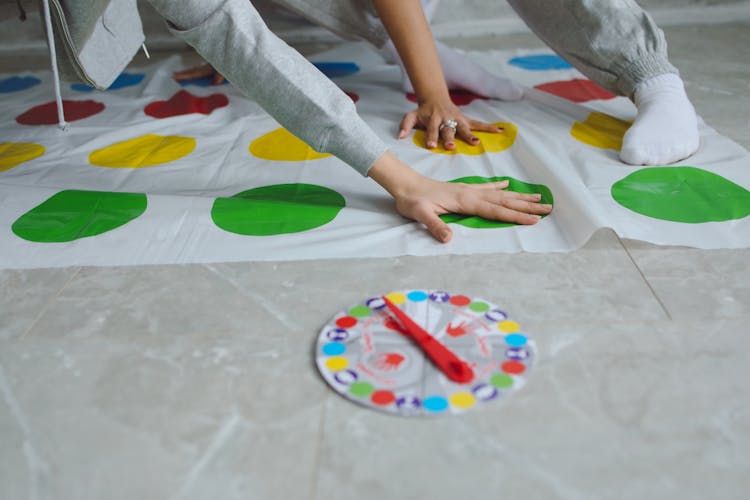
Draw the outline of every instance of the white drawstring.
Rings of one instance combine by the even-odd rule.
[[[58,71],[54,36],[49,5],[48,0],[43,0],[45,21],[50,52],[52,70],[54,78],[54,85],[58,114],[58,125],[60,129],[65,130],[67,126],[64,115],[63,104],[61,94],[59,73]]]

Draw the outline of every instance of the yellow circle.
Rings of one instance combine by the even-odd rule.
[[[295,162],[320,159],[331,156],[329,153],[318,153],[305,143],[287,130],[283,128],[279,128],[256,139],[250,144],[249,149],[250,153],[259,158],[278,161],[293,161]]]
[[[518,129],[515,124],[507,122],[499,122],[493,124],[504,129],[499,133],[493,133],[477,131],[472,132],[480,139],[480,144],[473,146],[459,139],[455,140],[456,150],[448,150],[444,149],[440,141],[438,147],[430,150],[431,152],[450,155],[459,154],[476,156],[489,153],[501,152],[511,147],[515,141]],[[413,137],[413,142],[418,146],[426,149],[425,132],[421,130],[417,130]]]
[[[33,143],[0,143],[0,172],[9,170],[24,162],[31,160],[44,154],[45,150],[43,146]]]
[[[450,395],[450,404],[455,407],[460,408],[469,408],[473,406],[476,402],[475,397],[471,393],[463,392],[458,392]]]
[[[98,166],[112,168],[140,168],[153,166],[170,162],[181,158],[191,153],[196,145],[195,139],[189,137],[173,136],[164,136],[149,134],[137,138],[113,144],[93,152],[89,155],[89,162]]]
[[[406,302],[407,298],[405,294],[398,292],[394,292],[387,294],[385,297],[391,302],[395,305],[399,305],[405,302]]]
[[[512,333],[520,331],[520,325],[514,321],[510,320],[506,320],[498,323],[498,329],[506,333]]]
[[[332,371],[339,371],[345,369],[349,363],[347,358],[340,356],[336,356],[330,358],[326,360],[325,364],[328,369]]]
[[[597,112],[592,112],[588,116],[585,122],[575,122],[570,132],[571,135],[579,141],[592,146],[605,149],[621,150],[623,137],[630,126],[632,122],[619,119],[603,113]]]

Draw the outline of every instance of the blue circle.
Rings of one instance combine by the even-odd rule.
[[[352,62],[315,62],[314,65],[329,78],[333,78],[347,76],[356,73],[360,70],[359,66]]]
[[[510,346],[515,347],[519,347],[524,346],[527,342],[527,337],[521,334],[513,333],[505,336],[505,342]]]
[[[569,63],[559,56],[554,54],[539,54],[537,55],[521,56],[510,59],[509,64],[526,70],[533,71],[557,70],[564,69],[568,69],[573,68]]]
[[[445,411],[448,407],[448,401],[444,397],[438,396],[431,396],[422,401],[422,406],[427,410],[433,412],[440,412]]]
[[[332,356],[337,356],[343,354],[346,350],[345,344],[338,342],[331,342],[323,345],[322,351],[325,355]]]
[[[192,85],[200,87],[211,87],[217,85],[226,85],[230,82],[226,79],[220,84],[213,84],[213,76],[207,76],[205,77],[197,78],[185,80],[177,81],[178,84],[183,87],[187,86]]]
[[[413,302],[418,302],[425,301],[428,297],[428,296],[425,292],[421,291],[413,291],[409,293],[408,292],[407,297],[408,299]]]
[[[114,90],[131,86],[137,85],[144,79],[145,75],[141,74],[121,73],[108,88],[108,90]],[[71,89],[81,92],[90,92],[96,89],[88,85],[80,83],[71,84]]]
[[[8,78],[0,80],[0,93],[7,93],[21,91],[39,84],[41,80],[32,76],[21,77],[13,76]]]

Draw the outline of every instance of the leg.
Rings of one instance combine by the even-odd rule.
[[[663,164],[675,162],[693,154],[698,149],[699,141],[695,111],[686,94],[677,70],[668,62],[666,41],[662,32],[655,24],[652,18],[632,0],[601,2],[594,0],[559,0],[553,3],[540,0],[508,0],[511,5],[537,35],[554,50],[592,80],[614,92],[633,98],[638,110],[636,120],[624,137],[620,158],[630,164]]]

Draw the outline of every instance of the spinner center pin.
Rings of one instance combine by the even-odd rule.
[[[334,390],[352,401],[381,411],[408,416],[454,414],[499,400],[522,387],[536,358],[535,344],[503,310],[484,300],[442,291],[411,290],[394,292],[370,298],[336,315],[319,333],[316,349],[316,363],[323,377]]]

